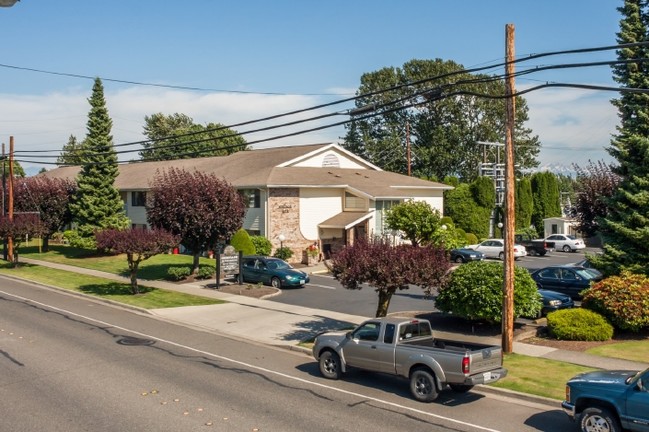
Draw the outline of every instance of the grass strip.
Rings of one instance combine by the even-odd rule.
[[[130,284],[110,280],[93,276],[35,265],[21,264],[16,269],[6,262],[0,265],[0,273],[76,292],[83,293],[129,305],[147,309],[167,308],[185,306],[208,305],[225,303],[224,301],[205,297],[143,286],[139,286],[141,293],[137,295],[132,294]]]
[[[596,369],[583,366],[542,358],[523,355],[513,353],[504,355],[504,366],[509,371],[506,377],[490,385],[496,387],[558,400],[563,400],[565,396],[565,385],[568,380],[577,374],[594,370]]]
[[[603,345],[588,349],[586,352],[590,354],[621,359],[647,363],[649,356],[649,340],[644,340],[642,341],[633,341],[621,342]]]

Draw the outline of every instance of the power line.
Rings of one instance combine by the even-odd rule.
[[[153,140],[140,141],[115,145],[115,147],[122,146],[128,146],[194,135],[268,120],[325,107],[345,102],[367,98],[371,96],[384,93],[405,87],[429,82],[450,76],[494,68],[498,65],[468,69],[464,69],[412,82],[402,84],[346,99],[264,118],[222,127]],[[410,104],[345,121],[293,133],[247,143],[248,145],[259,142],[264,142],[319,130],[373,117],[421,105],[426,102]],[[338,112],[328,114],[245,132],[175,144],[164,147],[168,148],[221,139],[228,137],[269,130],[277,128],[325,118],[344,113]],[[570,87],[596,90],[645,92],[644,89],[627,89],[588,85],[560,83],[548,83],[518,92],[515,96],[525,94],[532,91],[547,87]],[[609,49],[618,49],[631,46],[648,45],[649,41],[639,43],[554,52],[531,55],[514,61],[519,62],[551,55],[571,53],[599,51]],[[517,76],[555,68],[580,67],[646,61],[646,59],[638,59],[625,61],[599,62],[555,65],[538,67],[518,72]],[[509,96],[501,95],[491,95],[463,90],[443,95],[437,99],[461,95],[490,98],[504,98]],[[442,89],[457,85],[501,80],[503,75],[483,78],[478,78],[446,84],[438,87]],[[417,96],[423,96],[432,89],[426,89],[374,107],[381,108],[404,102]],[[34,153],[49,152],[61,150],[46,150],[44,151],[20,152],[25,157],[29,157]],[[123,151],[118,153],[131,153],[140,149]],[[222,147],[218,149],[208,149],[203,152],[227,149]],[[232,147],[240,147],[246,144],[238,144]],[[191,154],[195,155],[203,153],[199,151]]]

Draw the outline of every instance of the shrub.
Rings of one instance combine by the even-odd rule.
[[[287,260],[291,258],[293,256],[293,252],[290,248],[286,247],[281,247],[277,249],[273,255],[275,257],[283,260]]]
[[[174,281],[178,281],[186,279],[191,273],[191,268],[187,267],[170,267],[167,272],[167,279]]]
[[[575,308],[577,309],[565,309],[550,313],[547,317],[547,324],[550,334],[557,339],[562,340],[601,341],[605,341],[611,339],[613,335],[613,326],[601,315],[588,309]]]
[[[624,272],[620,275],[609,277],[593,285],[582,293],[583,297],[582,306],[603,315],[618,329],[637,332],[643,328],[649,327],[649,278],[643,275]]]
[[[209,279],[211,278],[215,275],[216,271],[215,267],[208,265],[201,265],[196,276],[197,279]]]
[[[251,236],[250,238],[256,250],[255,254],[259,255],[268,256],[271,254],[272,248],[272,243],[266,237],[262,236]]]
[[[516,234],[526,235],[530,237],[531,239],[535,239],[539,236],[535,227],[531,226],[526,228],[516,230]]]
[[[465,235],[466,241],[468,245],[477,244],[478,242],[478,238],[475,234],[471,233],[466,233]]]
[[[449,284],[440,291],[435,301],[438,309],[444,312],[449,312],[462,317],[474,320],[478,319],[493,322],[500,322],[502,318],[503,296],[503,267],[501,263],[487,262],[482,261],[464,264],[451,273]],[[536,316],[540,310],[542,306],[536,284],[527,270],[521,267],[516,267],[514,275],[514,317],[527,316]]]
[[[241,228],[231,237],[230,244],[238,251],[242,251],[244,255],[255,255],[255,246],[252,242],[250,236],[245,229]]]
[[[85,237],[81,236],[77,230],[66,230],[62,236],[67,240],[69,245],[76,248],[88,249],[92,250],[96,249],[96,245],[94,236],[89,237]]]

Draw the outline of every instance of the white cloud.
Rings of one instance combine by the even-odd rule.
[[[165,114],[185,113],[201,124],[212,122],[230,125],[302,109],[345,98],[345,96],[315,96],[242,94],[226,93],[205,94],[187,91],[139,87],[131,87],[116,91],[106,91],[105,95],[110,116],[113,120],[113,137],[116,144],[143,140],[142,130],[145,116],[160,112]],[[617,111],[608,101],[616,94],[573,89],[548,89],[526,93],[530,118],[528,125],[540,138],[542,147],[539,158],[541,163],[584,164],[589,160],[610,159],[605,150],[618,122]],[[7,143],[9,135],[14,135],[16,152],[52,150],[51,156],[57,156],[71,134],[82,140],[85,135],[90,93],[89,89],[74,88],[66,91],[39,95],[0,94],[0,141]],[[339,126],[254,145],[259,147],[339,141],[345,132],[343,126]],[[347,120],[346,116],[334,116],[325,119],[244,135],[248,143]],[[236,131],[242,132],[345,110],[351,107],[351,102],[250,125],[235,127]],[[54,162],[55,158],[47,159],[41,154],[35,154],[23,166],[31,173],[43,166],[32,162],[45,160]],[[331,93],[342,94],[354,93],[349,89],[332,89]],[[137,157],[136,152],[122,157],[128,159]]]
[[[610,161],[610,157],[604,149],[610,145],[611,135],[615,133],[618,122],[617,110],[609,101],[617,95],[609,92],[599,92],[565,88],[543,90],[527,93],[525,97],[528,103],[530,120],[528,124],[539,137],[542,145],[539,159],[542,165],[559,163],[570,166],[573,162],[584,166],[588,160],[605,160]]]
[[[318,96],[240,94],[225,93],[217,94],[203,94],[186,91],[135,87],[113,92],[106,90],[105,95],[108,110],[113,122],[113,137],[115,145],[143,140],[142,130],[145,116],[160,112],[165,114],[182,113],[192,117],[196,123],[205,124],[210,122],[231,125],[315,106],[323,103]],[[85,135],[87,116],[90,107],[87,100],[90,95],[89,90],[74,89],[67,92],[30,96],[4,94],[0,96],[0,126],[3,142],[8,142],[9,134],[15,137],[15,151],[23,153],[23,166],[30,172],[42,167],[34,161],[55,161],[55,158],[44,158],[42,154],[32,154],[28,160],[24,152],[52,150],[48,155],[57,156],[71,134],[82,140]],[[262,143],[256,147],[304,144],[335,141],[344,134],[343,128],[339,126]],[[346,118],[339,116],[243,135],[249,143],[338,122]],[[330,107],[233,128],[240,132],[244,132],[289,122],[302,120],[337,111],[341,109],[338,105]],[[126,160],[137,157],[136,152],[122,157]]]

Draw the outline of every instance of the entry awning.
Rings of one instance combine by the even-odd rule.
[[[373,212],[342,212],[322,222],[317,226],[320,228],[332,228],[343,229],[347,230],[360,223],[372,217]]]

